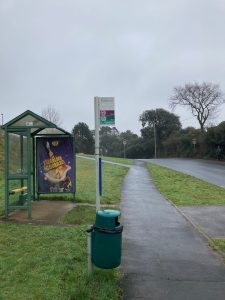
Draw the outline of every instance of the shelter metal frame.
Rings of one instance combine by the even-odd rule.
[[[55,124],[29,110],[27,110],[1,127],[4,131],[4,168],[5,190],[5,216],[8,217],[9,213],[15,209],[28,209],[28,218],[32,219],[32,200],[36,198],[36,194],[39,198],[39,193],[37,193],[36,174],[36,137],[73,137],[70,133],[60,128]],[[19,161],[17,161],[18,169],[11,172],[10,167],[10,158],[9,151],[14,151],[18,151]],[[74,175],[74,185],[73,200],[75,200],[76,186],[75,149],[75,143],[73,138],[73,161],[75,174]],[[13,150],[10,141],[10,136],[16,136],[20,146]],[[20,193],[18,202],[10,203],[10,196],[18,192]],[[19,182],[19,186],[16,186],[12,189],[13,184],[10,184],[14,181]],[[27,186],[25,188],[24,186],[25,181]]]

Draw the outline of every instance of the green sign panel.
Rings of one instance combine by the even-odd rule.
[[[102,97],[100,101],[100,106],[99,104],[100,112],[99,110],[100,116],[100,126],[108,126],[115,125],[115,117],[114,102],[114,98],[110,97]]]
[[[102,110],[104,111],[100,111],[100,125],[114,125],[115,123],[115,117],[114,110]]]

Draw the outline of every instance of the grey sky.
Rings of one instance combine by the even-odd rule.
[[[93,96],[114,96],[116,107],[116,126],[119,131],[131,130],[138,134],[142,124],[138,121],[139,116],[144,110],[158,108],[169,109],[168,100],[174,86],[182,85],[186,82],[206,81],[220,84],[221,89],[225,92],[225,40],[224,36],[225,20],[225,0],[219,0],[109,0],[0,0],[0,113],[3,113],[5,122],[28,109],[38,114],[50,104],[60,113],[65,128],[69,130],[80,121],[86,122],[92,129],[94,125]],[[175,113],[179,115],[184,127],[191,125],[199,126],[186,109],[176,109]],[[214,122],[216,124],[225,119],[225,104]]]

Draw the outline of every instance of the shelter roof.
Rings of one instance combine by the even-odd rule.
[[[26,110],[25,112],[19,115],[3,125],[2,129],[10,128],[10,130],[16,129],[20,129],[29,128],[31,129],[32,136],[38,133],[39,135],[42,134],[67,134],[71,135],[68,132],[61,128],[57,127],[57,125],[40,116],[29,110]]]

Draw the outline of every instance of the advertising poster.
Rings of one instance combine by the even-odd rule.
[[[73,145],[73,137],[46,137],[42,138],[37,138],[36,141],[37,168],[37,193],[52,193],[65,192],[72,193],[75,191],[74,182],[75,171],[74,168]]]

